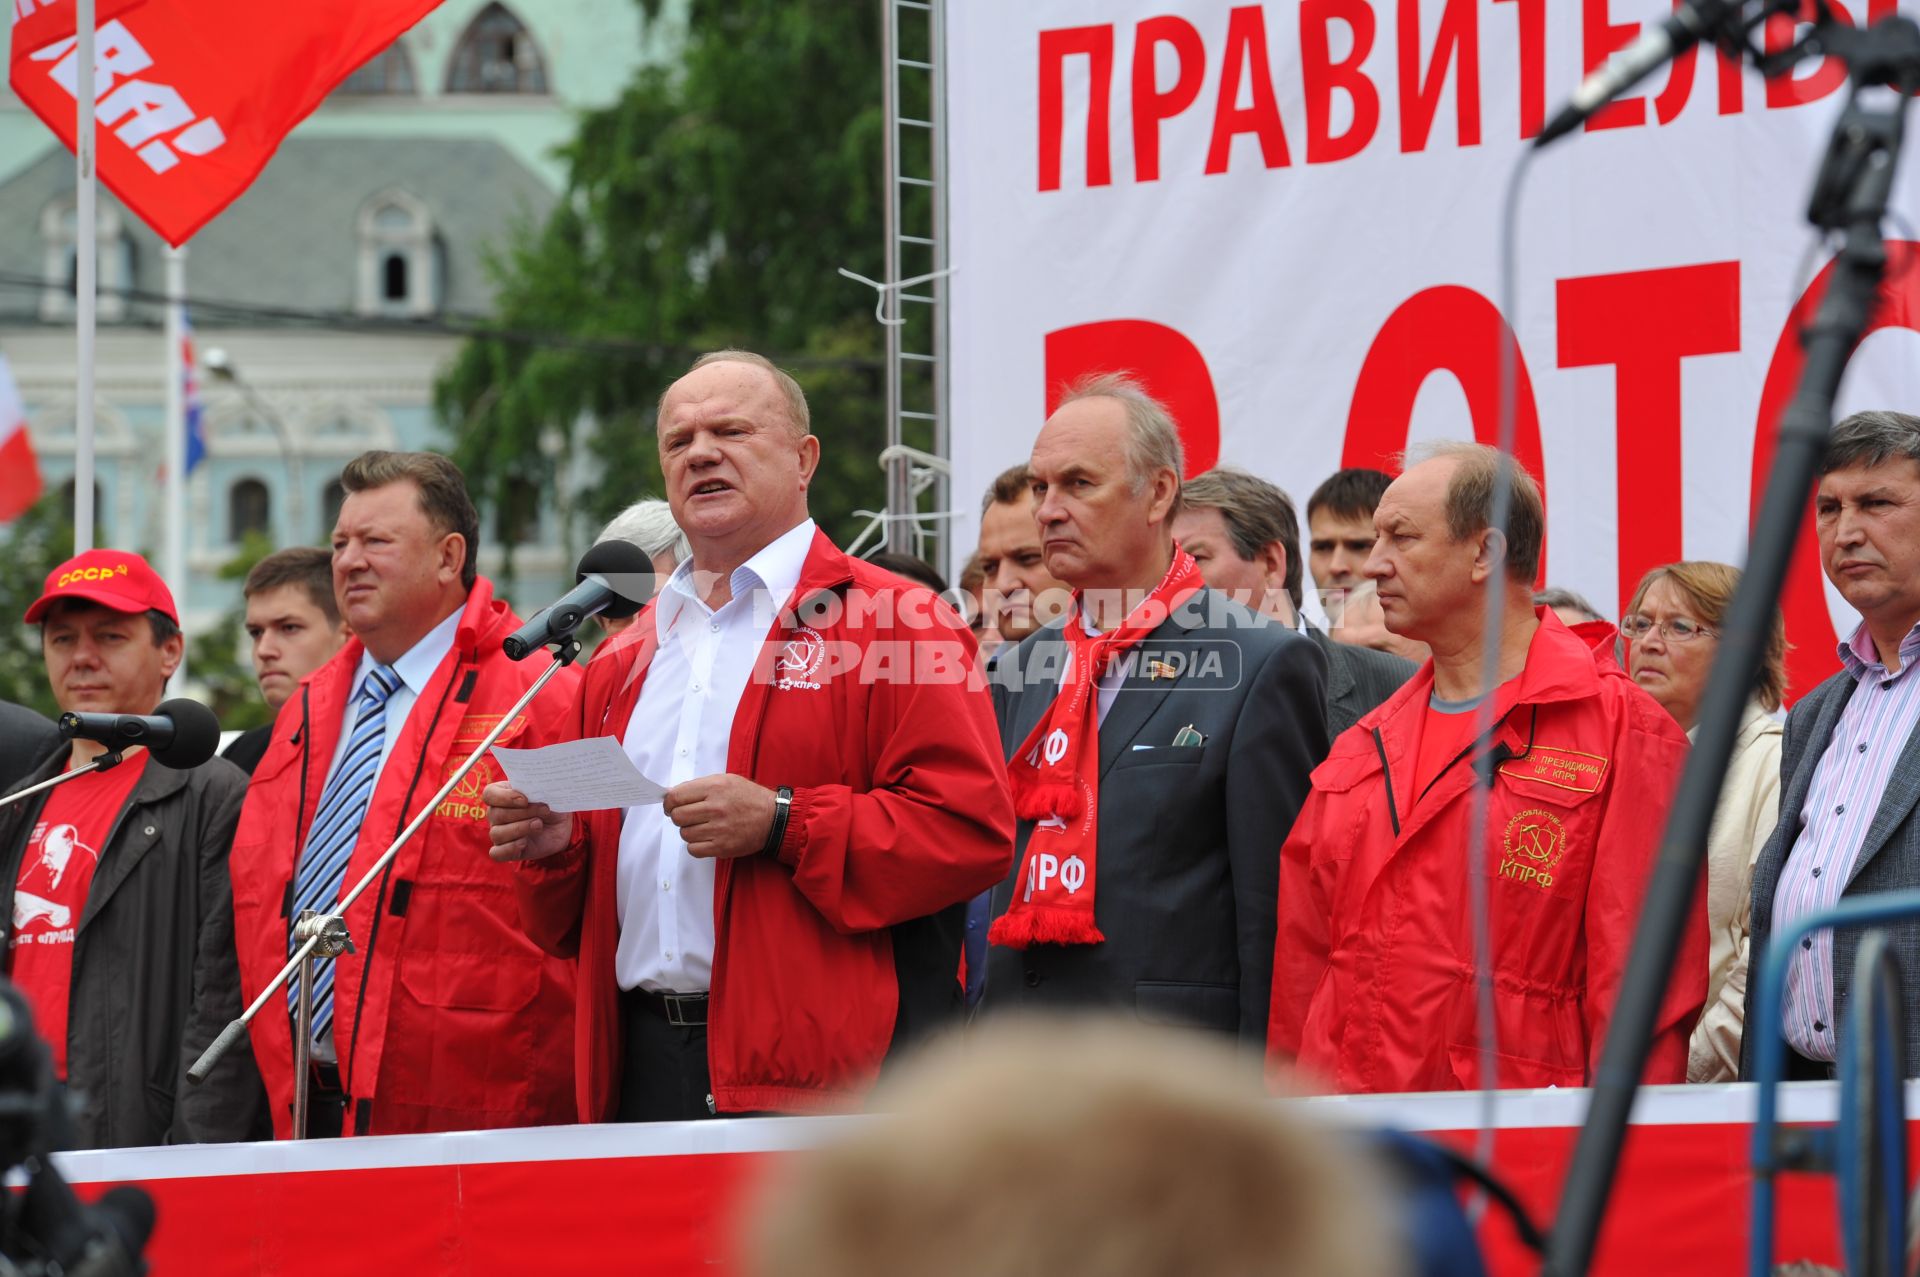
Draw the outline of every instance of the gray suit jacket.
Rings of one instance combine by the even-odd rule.
[[[1095,915],[1104,944],[990,949],[983,1006],[991,1011],[1099,1006],[1131,1007],[1142,1019],[1200,1025],[1264,1044],[1275,941],[1279,850],[1310,788],[1308,776],[1329,748],[1325,717],[1326,660],[1315,644],[1204,589],[1145,640],[1099,731],[1100,759]],[[1059,660],[1067,650],[1057,621],[996,661],[992,679],[1003,744],[1010,758],[1038,723],[1059,689]],[[1013,874],[992,892],[994,917],[1007,911],[1033,823],[1021,821]],[[1151,677],[1151,660],[1185,658],[1178,677]],[[1175,736],[1189,725],[1206,738],[1200,746],[1173,746]]]
[[[1770,937],[1775,895],[1784,865],[1802,828],[1801,816],[1817,765],[1830,745],[1840,715],[1858,685],[1844,669],[1818,686],[1795,706],[1787,719],[1781,759],[1782,796],[1779,821],[1754,868],[1750,951],[1753,967],[1748,978],[1740,1076],[1752,1079],[1757,1032],[1779,1032],[1780,1008],[1758,1008],[1759,967]],[[1920,886],[1920,822],[1914,818],[1916,800],[1920,800],[1920,727],[1908,739],[1868,831],[1843,898]],[[1905,987],[1904,1075],[1920,1078],[1920,1015],[1913,1010],[1920,991],[1920,919],[1887,929]],[[1854,960],[1863,931],[1847,930],[1834,934],[1834,1010],[1837,1023],[1845,1023]]]
[[[1330,737],[1337,738],[1367,713],[1385,701],[1412,677],[1418,667],[1414,663],[1387,652],[1337,642],[1317,627],[1309,625],[1305,633],[1318,645],[1328,661],[1327,714]]]
[[[9,701],[0,701],[0,796],[13,791],[36,766],[53,752],[61,739],[53,723],[34,711]]]

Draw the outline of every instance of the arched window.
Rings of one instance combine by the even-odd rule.
[[[267,485],[261,480],[254,478],[245,478],[234,483],[228,493],[229,517],[229,542],[237,545],[253,534],[270,536],[271,498]]]
[[[439,251],[432,217],[424,203],[404,191],[391,190],[372,197],[362,208],[358,220],[360,247],[359,276],[359,309],[364,314],[420,316],[432,313],[437,308]]]
[[[382,265],[381,300],[386,303],[404,303],[410,294],[407,255],[399,251],[389,251],[383,256]]]
[[[75,199],[69,194],[44,207],[41,218],[43,249],[43,281],[40,310],[42,319],[63,320],[73,317],[77,282],[77,209]],[[102,199],[96,207],[97,318],[109,321],[125,318],[127,304],[126,293],[134,284],[133,243],[126,233],[120,210],[111,201]]]
[[[335,93],[347,96],[391,95],[414,95],[417,90],[411,58],[403,40],[396,39],[386,50],[363,65],[338,86]]]
[[[546,94],[548,89],[543,57],[523,23],[501,3],[492,3],[482,10],[463,34],[452,58],[447,87],[448,93],[487,93]]]
[[[330,541],[346,496],[344,484],[336,477],[323,488],[322,507],[324,523],[321,531],[323,540]]]

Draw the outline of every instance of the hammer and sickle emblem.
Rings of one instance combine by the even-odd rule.
[[[786,645],[778,662],[778,667],[782,672],[806,674],[810,664],[807,639],[797,637]]]
[[[1527,861],[1544,870],[1554,867],[1564,854],[1566,835],[1561,822],[1550,813],[1539,809],[1529,809],[1518,814],[1510,821],[1506,833],[1506,847],[1508,854]]]

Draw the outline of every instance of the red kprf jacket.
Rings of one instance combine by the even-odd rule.
[[[549,1124],[571,1121],[572,965],[541,952],[518,926],[511,869],[493,862],[482,790],[502,774],[490,755],[468,774],[346,916],[356,952],[337,959],[334,1029],[343,1086],[349,1098],[347,1133],[382,1134]],[[363,648],[353,639],[283,705],[247,795],[230,859],[243,994],[249,1002],[284,963],[288,953],[286,905],[296,860],[316,813]],[[470,592],[452,648],[414,704],[380,774],[341,891],[352,887],[552,659],[543,652],[513,663],[500,648],[520,620],[482,577]],[[252,1022],[252,1038],[279,1137],[291,1131],[292,1067],[290,1022],[281,993]],[[580,682],[577,669],[561,670],[496,743],[529,748],[563,738]]]
[[[872,1082],[904,1016],[903,989],[931,992],[914,1002],[959,1005],[959,929],[936,954],[916,927],[986,890],[1010,871],[1014,819],[989,695],[975,673],[973,639],[934,595],[840,552],[824,535],[816,535],[791,602],[769,632],[732,722],[727,771],[794,792],[790,817],[777,857],[755,855],[718,862],[708,1052],[715,1107],[721,1112],[816,1111],[854,1106]],[[576,816],[574,843],[560,855],[520,866],[522,910],[529,933],[552,952],[579,957],[575,1092],[582,1121],[607,1120],[617,1111],[620,1073],[616,882],[621,810]],[[658,641],[651,605],[587,671],[576,724],[579,735],[623,738]]]
[[[1500,751],[1486,828],[1499,1086],[1584,1086],[1592,1077],[1687,744],[1681,729],[1613,661],[1613,627],[1591,623],[1571,631],[1543,607],[1523,672],[1496,691],[1493,741],[1456,759],[1422,797],[1413,793],[1415,761],[1433,682],[1433,663],[1338,739],[1312,778],[1312,793],[1282,851],[1268,1058],[1278,1067],[1293,1059],[1308,1079],[1351,1093],[1473,1089],[1479,1084],[1467,855],[1474,755]],[[1684,1082],[1690,1032],[1705,998],[1708,935],[1702,899],[1681,948],[1646,1071],[1648,1081]]]

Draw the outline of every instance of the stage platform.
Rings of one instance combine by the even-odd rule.
[[[140,1182],[156,1199],[159,1221],[148,1256],[157,1277],[308,1277],[317,1271],[375,1274],[593,1273],[623,1269],[661,1277],[730,1272],[739,1205],[769,1160],[827,1139],[865,1118],[743,1119],[644,1126],[589,1126],[322,1141],[104,1151],[61,1155],[58,1165],[91,1197],[110,1183]],[[1642,1092],[1594,1272],[1616,1277],[1671,1273],[1726,1277],[1744,1272],[1749,1225],[1747,1160],[1756,1089],[1735,1085],[1651,1088]],[[1588,1100],[1585,1090],[1508,1091],[1498,1096],[1495,1162],[1499,1173],[1542,1220],[1549,1216]],[[1311,1113],[1337,1123],[1398,1125],[1471,1148],[1481,1097],[1461,1094],[1295,1100]],[[1837,1248],[1831,1180],[1796,1176],[1783,1181],[1779,1257],[1836,1263]],[[1788,1123],[1830,1122],[1839,1088],[1830,1082],[1783,1087],[1781,1116]],[[1505,1229],[1493,1224],[1488,1241],[1497,1274],[1520,1277],[1538,1268]],[[1920,1110],[1920,1082],[1908,1085],[1908,1112]]]

